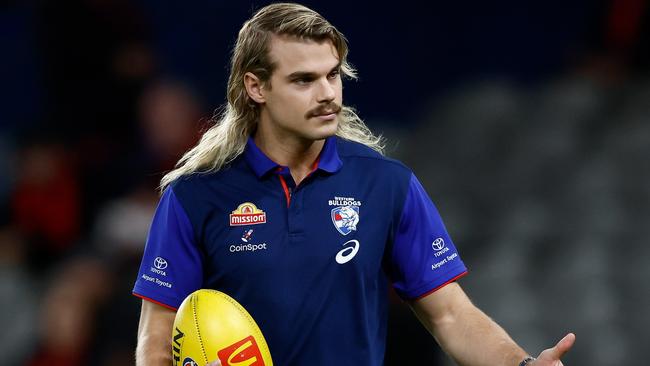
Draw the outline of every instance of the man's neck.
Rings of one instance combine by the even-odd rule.
[[[291,137],[281,137],[272,133],[267,133],[258,129],[253,137],[256,145],[265,155],[278,164],[289,167],[291,174],[296,185],[297,185],[313,170],[314,164],[324,145],[325,140],[310,140]]]

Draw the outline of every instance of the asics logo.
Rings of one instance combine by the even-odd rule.
[[[344,248],[340,250],[337,254],[335,259],[337,263],[341,264],[345,264],[354,258],[357,253],[359,249],[360,244],[358,240],[349,240],[343,244]],[[353,244],[350,246],[344,247],[349,244]]]

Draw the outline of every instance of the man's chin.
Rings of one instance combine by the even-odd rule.
[[[333,123],[321,127],[315,134],[317,136],[316,140],[321,140],[335,135],[337,131],[338,123],[334,120]]]
[[[313,123],[316,121],[310,120],[306,121],[306,123],[311,124],[310,128],[305,130],[299,131],[299,135],[303,138],[308,140],[317,141],[322,140],[335,135],[338,129],[338,115],[337,119],[323,123]]]

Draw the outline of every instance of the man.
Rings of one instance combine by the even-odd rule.
[[[220,119],[161,182],[164,192],[152,224],[134,294],[143,298],[136,356],[138,365],[169,365],[172,361],[170,338],[176,308],[188,294],[199,288],[216,288],[234,297],[249,311],[262,329],[276,365],[379,365],[383,363],[386,329],[388,280],[443,348],[460,365],[515,365],[561,366],[560,358],[572,345],[575,337],[570,333],[554,347],[542,352],[536,361],[512,341],[507,333],[472,304],[455,280],[468,273],[431,202],[412,172],[400,163],[382,156],[381,139],[373,135],[351,109],[342,105],[342,76],[356,76],[347,61],[347,44],[344,36],[316,12],[296,4],[273,4],[262,9],[243,25],[234,49],[228,88],[228,105]]]

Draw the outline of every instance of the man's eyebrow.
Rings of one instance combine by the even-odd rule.
[[[314,72],[302,71],[297,71],[288,75],[287,78],[288,79],[292,80],[297,79],[313,79],[317,78],[318,74]],[[334,71],[338,71],[341,67],[341,63],[339,63],[331,69],[328,73],[328,74]]]
[[[311,72],[297,71],[288,75],[287,78],[292,80],[295,79],[312,79],[317,77],[317,73]]]

